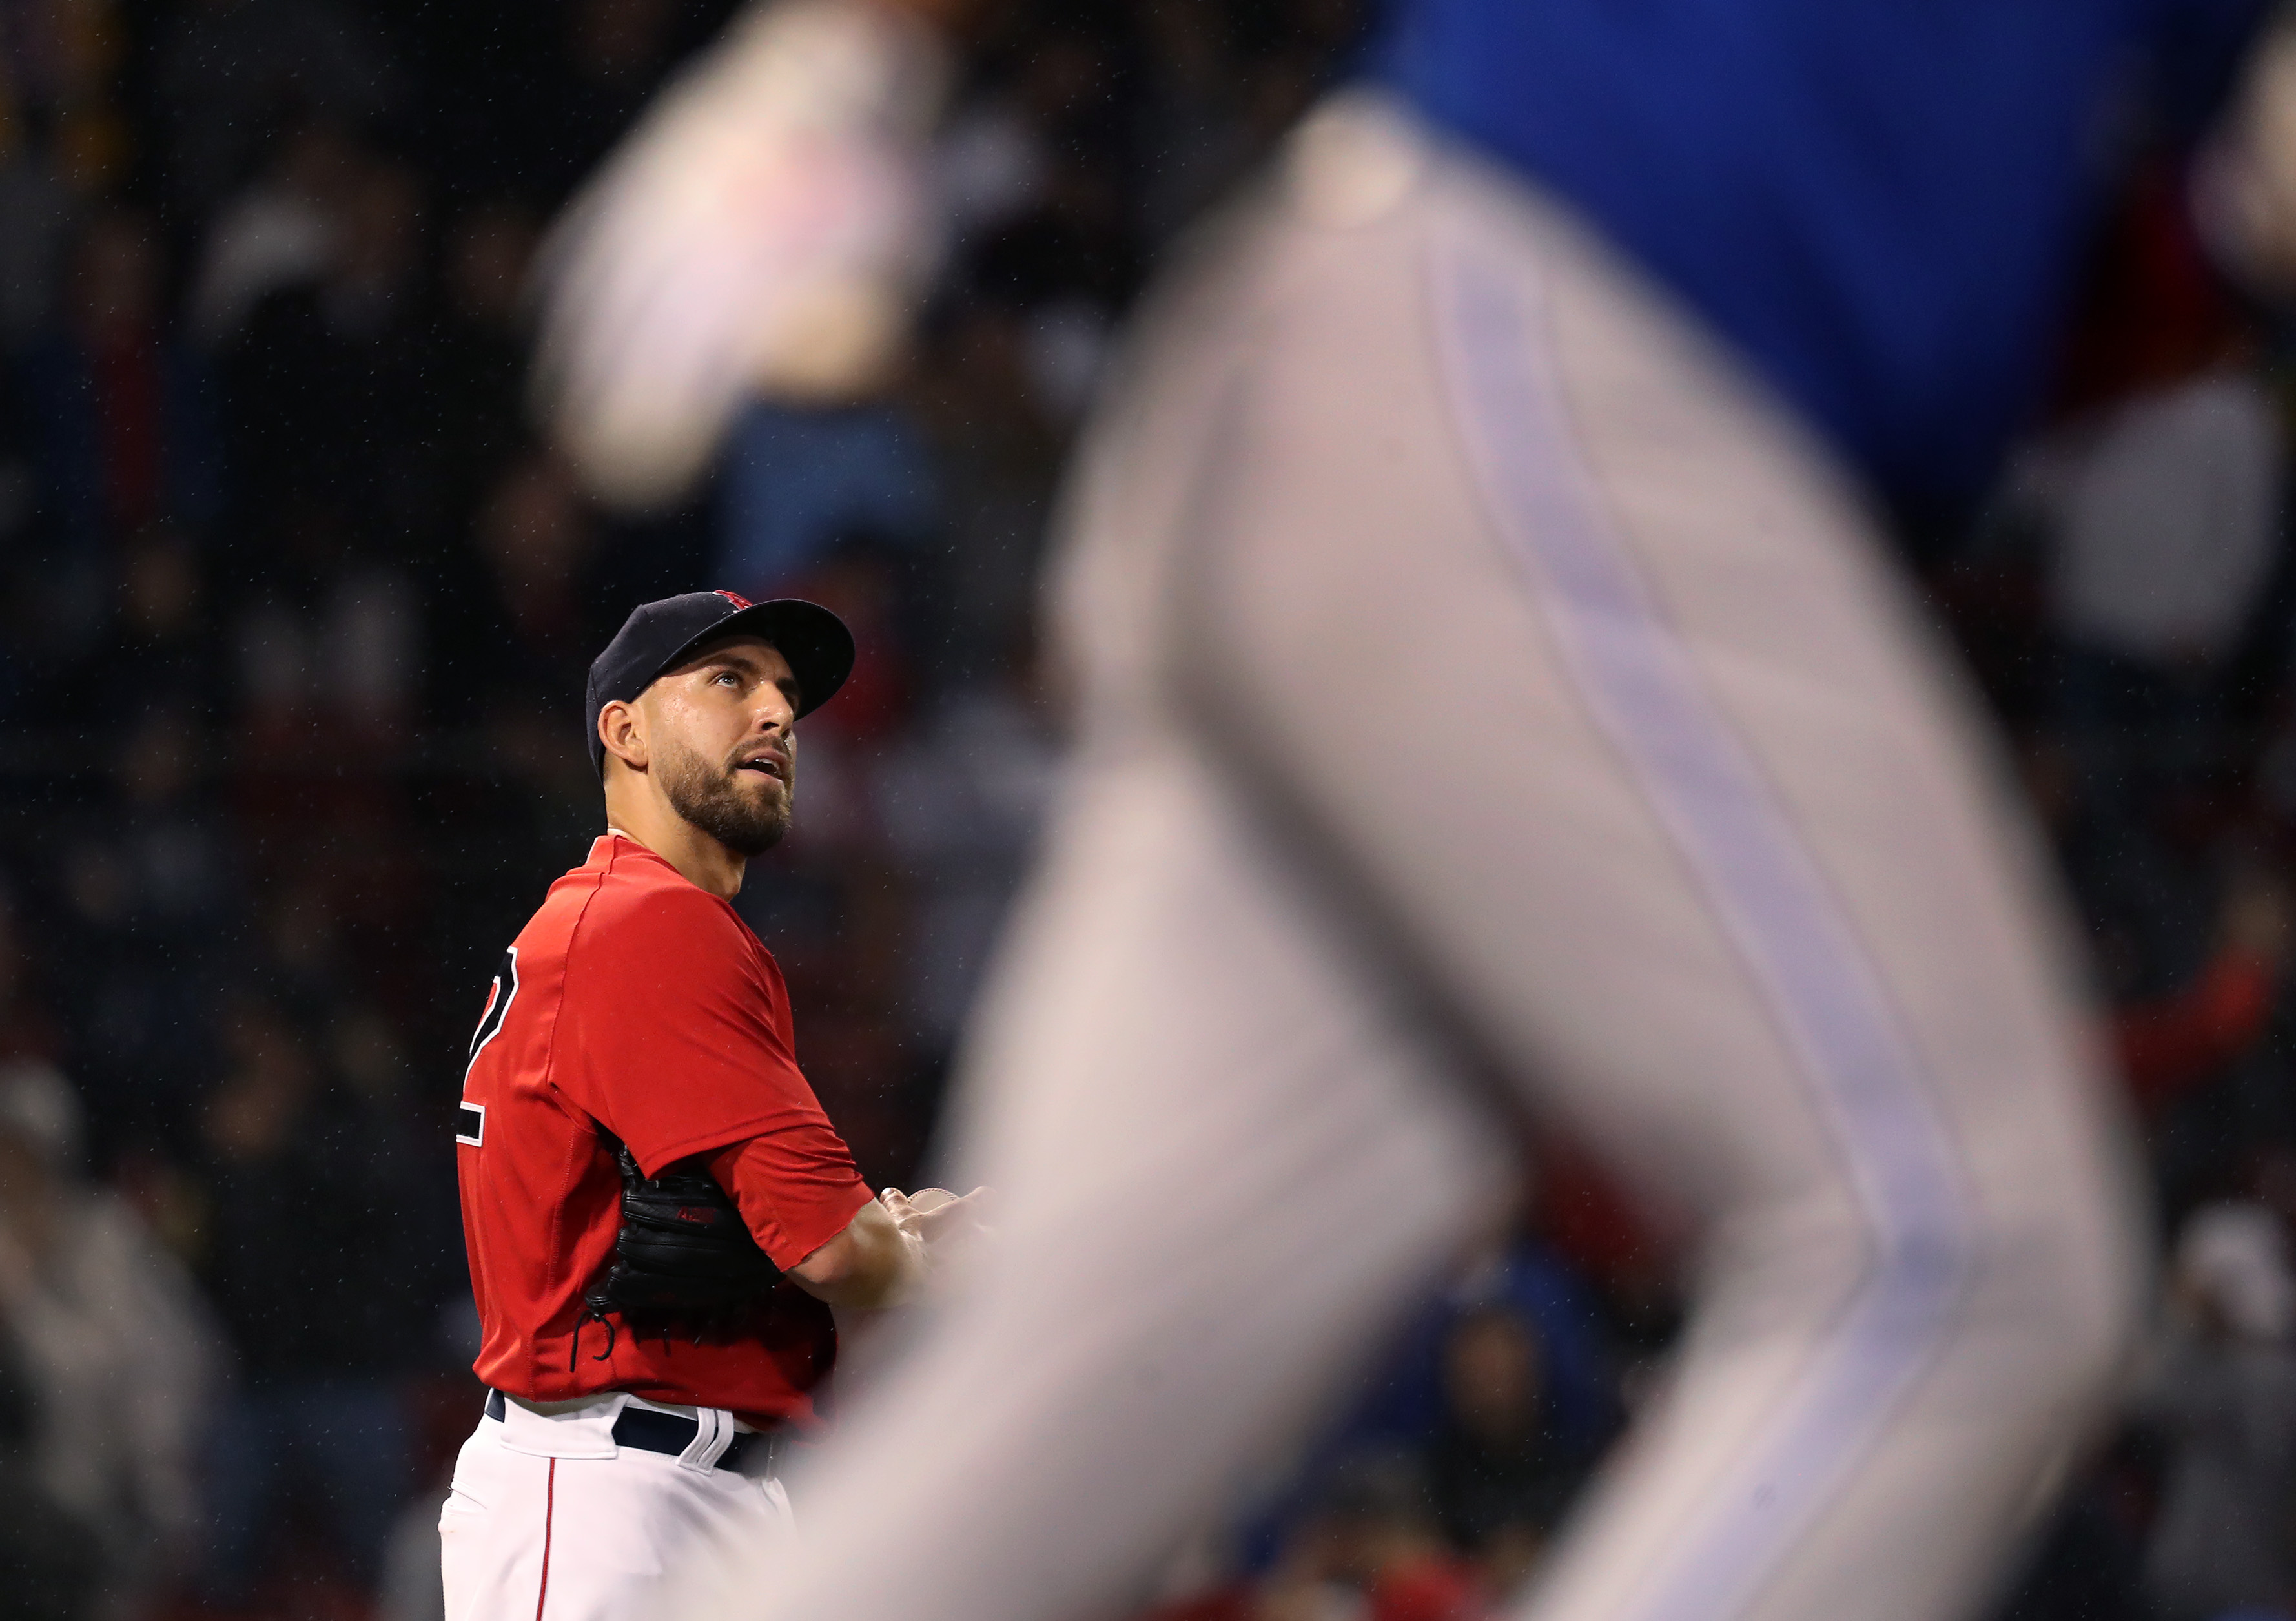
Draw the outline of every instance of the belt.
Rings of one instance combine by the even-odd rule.
[[[682,1455],[700,1434],[699,1421],[678,1415],[635,1407],[625,1407],[616,1419],[611,1433],[616,1444],[675,1456]],[[769,1448],[773,1436],[766,1432],[735,1431],[714,1466],[739,1473],[742,1458],[753,1449]],[[506,1399],[499,1390],[489,1390],[485,1405],[485,1416],[500,1422],[505,1419]]]

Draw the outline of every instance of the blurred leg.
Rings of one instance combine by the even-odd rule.
[[[1937,1617],[1964,1609],[2103,1390],[2133,1300],[2132,1226],[2028,836],[1984,773],[1984,747],[1826,463],[1703,342],[1566,221],[1509,186],[1438,164],[1414,205],[1376,227],[1287,243],[1276,329],[1219,441],[1228,460],[1176,539],[1174,672],[1223,750],[1512,1076],[1704,1236],[1700,1300],[1677,1378],[1554,1564],[1536,1614],[1559,1617]],[[1345,728],[1331,720],[1359,647],[1394,677],[1350,692]],[[1397,794],[1365,794],[1364,737]]]
[[[792,1485],[800,1535],[817,1579],[787,1613],[845,1617],[1070,1617],[1163,1550],[1173,1523],[1227,1495],[1230,1470],[1290,1431],[1435,1271],[1466,1222],[1492,1195],[1498,1161],[1474,1114],[1390,1021],[1389,997],[1332,947],[1332,927],[1283,892],[1278,868],[1201,762],[1168,736],[1088,762],[1072,786],[1063,827],[1008,967],[1007,1014],[980,1038],[995,1097],[975,1103],[1004,1117],[976,1170],[999,1188],[999,1267],[960,1285],[963,1303],[931,1326],[931,1367],[849,1419],[816,1477]]]
[[[1292,1423],[1434,1259],[1482,1176],[1464,1081],[1480,1072],[1557,1115],[1703,1235],[1701,1298],[1678,1376],[1554,1562],[1539,1616],[1932,1618],[1964,1609],[2108,1378],[2132,1296],[2127,1214],[2021,835],[1980,774],[1973,736],[1825,465],[1660,306],[1533,200],[1405,139],[1358,137],[1342,174],[1316,174],[1312,142],[1294,193],[1250,218],[1162,311],[1084,470],[1063,625],[1086,667],[1086,758],[970,1059],[963,1142],[1013,1205],[996,1261],[799,1497],[814,1555],[775,1616],[1048,1621],[1115,1593],[1238,1462]]]

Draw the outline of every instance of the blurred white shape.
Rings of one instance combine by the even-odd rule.
[[[2070,451],[2051,500],[2058,539],[2050,583],[2052,615],[2061,631],[2108,650],[2155,663],[2223,656],[2241,633],[2271,563],[2283,449],[2272,401],[2246,373],[2223,369],[2120,406],[2088,441]]]
[[[68,1082],[52,1065],[37,1060],[16,1060],[0,1066],[0,1132],[11,1133],[34,1149],[49,1166],[63,1169],[78,1166],[81,1151],[82,1110]]]
[[[548,306],[537,378],[538,400],[588,486],[621,506],[656,506],[675,497],[701,471],[738,402],[751,391],[797,401],[850,399],[880,380],[893,357],[905,318],[934,263],[922,145],[946,78],[940,48],[922,24],[856,0],[792,0],[746,12],[718,46],[669,91],[570,210],[544,255]]]
[[[2296,1280],[2291,1277],[2284,1235],[2274,1213],[2261,1205],[2218,1204],[2202,1207],[2187,1220],[2177,1242],[2175,1264],[2179,1280],[2212,1306],[2240,1337],[2257,1342],[2283,1342],[2296,1327]]]
[[[206,348],[226,345],[265,297],[278,290],[319,278],[332,263],[336,235],[328,215],[311,199],[276,188],[261,187],[245,193],[225,211],[210,232],[189,302],[189,322],[193,337]]]

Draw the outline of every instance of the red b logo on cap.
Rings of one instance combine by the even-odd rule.
[[[748,609],[753,605],[751,602],[736,593],[730,590],[720,589],[713,592],[732,604],[738,609]]]

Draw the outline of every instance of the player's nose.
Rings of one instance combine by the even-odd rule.
[[[761,712],[757,718],[760,729],[778,737],[786,738],[793,728],[794,709],[784,704],[776,708]]]
[[[762,731],[784,736],[794,724],[795,708],[791,699],[777,687],[768,685],[763,688],[753,710],[753,723]]]

